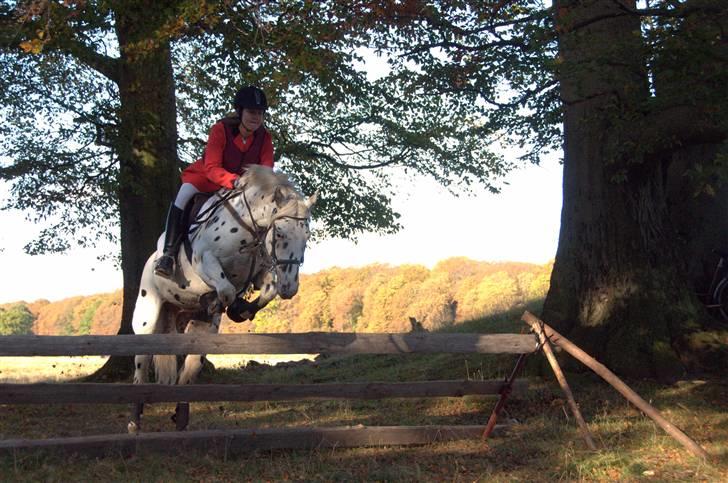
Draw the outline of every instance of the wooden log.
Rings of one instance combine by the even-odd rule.
[[[567,402],[580,430],[589,450],[596,451],[597,449],[590,432],[574,398],[573,394],[562,370],[540,325],[536,324],[532,324],[532,328],[539,338],[542,345],[542,349],[548,361],[551,366],[555,376],[567,399]]]
[[[198,354],[311,354],[326,353],[347,354],[452,353],[532,353],[537,345],[533,335],[499,334],[488,335],[478,334],[443,334],[421,333],[381,334],[311,332],[291,334],[175,334],[93,336],[38,336],[28,335],[0,337],[0,356],[60,356],[93,355]]]
[[[191,449],[197,449],[218,454],[225,457],[232,453],[245,453],[261,450],[286,449],[314,449],[324,447],[358,447],[430,444],[434,442],[479,438],[485,426],[410,426],[303,428],[213,430],[178,432],[142,433],[135,435],[121,434],[35,440],[31,439],[19,439],[0,441],[0,454],[14,454],[26,450],[59,450],[71,453],[80,453],[92,456],[117,455],[130,455],[137,451],[175,453]],[[506,427],[498,425],[495,430],[501,434]]]
[[[468,395],[487,395],[498,394],[504,382],[499,380],[483,381],[455,380],[394,383],[377,382],[312,384],[213,384],[174,386],[155,384],[103,384],[99,383],[37,384],[0,384],[0,404],[95,403],[146,403],[188,401],[263,401],[313,399],[368,399],[434,397],[458,397]],[[526,381],[516,381],[515,390],[522,391],[527,387]]]
[[[530,325],[538,324],[551,342],[560,347],[591,369],[606,381],[628,400],[659,425],[662,429],[679,442],[687,449],[697,456],[705,459],[709,457],[708,453],[700,446],[682,431],[663,417],[659,411],[650,405],[605,366],[600,363],[562,335],[526,310],[521,318]]]

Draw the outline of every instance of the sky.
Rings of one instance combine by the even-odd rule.
[[[384,236],[369,234],[360,237],[357,243],[339,239],[325,240],[308,245],[302,273],[313,273],[329,267],[356,267],[374,263],[402,264],[415,263],[431,267],[439,261],[453,256],[464,256],[475,260],[494,261],[519,261],[543,264],[552,259],[556,251],[560,221],[562,168],[554,157],[539,166],[530,166],[511,173],[506,179],[509,183],[499,195],[484,190],[471,197],[455,197],[432,180],[418,179],[413,184],[401,186],[401,193],[393,201],[394,208],[401,214],[402,230],[396,234]],[[31,256],[24,254],[22,248],[39,230],[18,211],[0,211],[0,303],[24,300],[30,302],[39,299],[57,300],[72,296],[109,292],[122,288],[122,275],[112,261],[98,261],[96,257],[117,247],[106,245],[97,249],[74,250],[62,255]],[[8,185],[0,183],[0,199],[6,198]]]

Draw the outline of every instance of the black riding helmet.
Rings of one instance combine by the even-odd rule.
[[[251,85],[240,89],[239,89],[234,98],[234,107],[237,113],[241,115],[243,108],[252,109],[266,110],[268,106],[266,96],[262,89]]]

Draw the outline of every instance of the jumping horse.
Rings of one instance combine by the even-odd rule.
[[[132,323],[134,334],[185,333],[218,333],[223,309],[235,321],[252,320],[255,314],[277,296],[288,300],[298,292],[299,271],[310,234],[309,225],[312,207],[318,196],[304,197],[288,179],[286,175],[261,166],[251,165],[241,177],[233,190],[220,190],[204,202],[191,223],[176,260],[176,272],[170,280],[154,274],[154,261],[162,253],[163,235],[159,239],[157,251],[150,256],[144,267]],[[202,368],[205,354],[186,355],[179,372],[177,355],[135,355],[134,384],[148,383],[150,364],[154,367],[156,382],[164,384],[192,384]],[[188,423],[189,405],[181,401],[177,406],[173,419],[179,429],[185,429]],[[136,403],[127,429],[133,433],[140,431],[143,403]],[[256,299],[248,302],[244,297],[254,291],[260,291]]]

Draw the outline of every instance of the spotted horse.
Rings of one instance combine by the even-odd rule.
[[[296,189],[285,174],[254,164],[241,177],[233,190],[220,190],[207,200],[190,226],[183,248],[177,256],[175,274],[170,280],[154,274],[154,262],[161,253],[164,235],[160,237],[156,252],[149,257],[144,268],[132,323],[134,334],[173,333],[218,333],[223,310],[227,309],[228,316],[236,321],[250,320],[277,295],[284,299],[291,299],[298,292],[299,270],[310,234],[309,225],[311,210],[317,196],[305,197]],[[135,361],[134,384],[148,383],[151,363],[158,384],[192,384],[201,370],[205,354],[186,355],[179,371],[177,355],[136,355]],[[188,425],[189,405],[181,401],[177,406],[173,419],[180,431]],[[140,430],[143,402],[133,405],[128,431],[134,433]],[[250,291],[259,291],[258,298],[247,302],[243,296]]]

